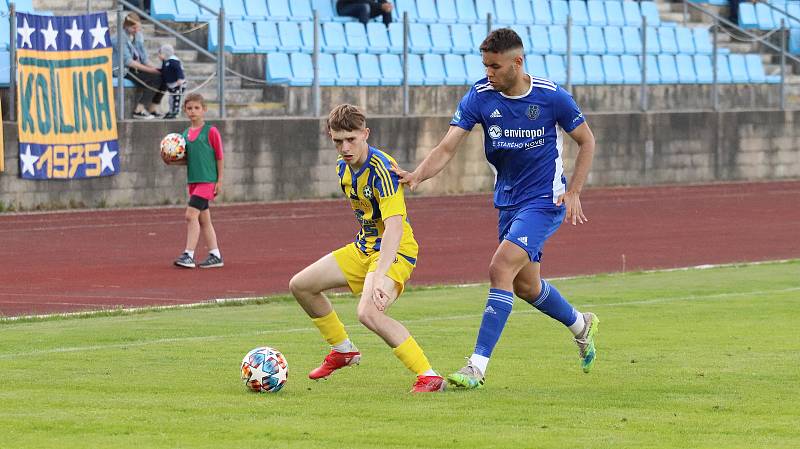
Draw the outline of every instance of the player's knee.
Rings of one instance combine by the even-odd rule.
[[[531,302],[537,298],[540,292],[541,287],[537,282],[536,286],[527,280],[522,280],[516,279],[513,284],[514,290],[514,294],[518,297],[528,302]]]
[[[300,275],[298,274],[293,276],[289,282],[289,288],[292,294],[297,298],[298,298],[306,292],[307,286]]]
[[[376,328],[376,320],[377,316],[380,312],[373,307],[359,307],[357,311],[357,315],[359,322],[369,329],[374,331]]]
[[[489,276],[490,280],[493,284],[500,283],[504,284],[511,280],[512,271],[508,265],[500,261],[492,260],[489,266]]]

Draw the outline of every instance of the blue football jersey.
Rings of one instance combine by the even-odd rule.
[[[529,91],[523,95],[511,97],[494,90],[486,77],[473,85],[461,101],[450,124],[470,131],[477,122],[483,126],[485,154],[496,173],[494,201],[496,207],[500,209],[513,208],[538,199],[548,199],[553,202],[566,191],[566,180],[564,176],[562,158],[563,142],[559,127],[570,133],[586,120],[570,94],[550,80],[531,76],[531,85]]]

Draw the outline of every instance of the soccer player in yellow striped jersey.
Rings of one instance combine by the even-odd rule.
[[[294,276],[289,285],[291,292],[319,330],[323,337],[332,347],[321,366],[308,373],[311,379],[326,378],[338,369],[358,364],[362,356],[351,340],[324,292],[337,287],[349,287],[354,294],[360,295],[357,311],[359,321],[385,341],[404,365],[418,377],[411,392],[434,392],[444,390],[446,383],[432,368],[422,349],[404,326],[387,315],[387,311],[401,293],[416,264],[418,247],[407,219],[403,185],[391,168],[394,161],[389,155],[367,144],[370,131],[366,126],[366,116],[355,106],[344,104],[332,109],[327,121],[328,133],[338,151],[337,170],[341,189],[349,202],[360,228],[355,241],[324,256]]]

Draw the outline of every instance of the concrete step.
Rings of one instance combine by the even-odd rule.
[[[242,89],[242,82],[241,78],[229,76],[225,80],[225,89]],[[191,75],[187,75],[187,81],[192,84],[189,86],[196,86],[207,81],[208,77],[204,77]],[[217,77],[215,76],[205,85],[212,86],[215,90],[217,87]],[[256,90],[260,91],[260,89],[252,89]]]
[[[263,94],[260,90],[242,89],[227,89],[224,93],[226,104],[249,104],[259,102],[263,100]],[[206,100],[214,102],[218,101],[218,94],[216,86],[212,84],[208,84],[199,90],[197,92],[203,95]]]
[[[256,117],[282,116],[286,115],[285,105],[283,103],[265,102],[255,102],[247,104],[234,104],[226,102],[226,116],[235,118]],[[209,117],[219,117],[219,103],[211,101],[207,103]]]

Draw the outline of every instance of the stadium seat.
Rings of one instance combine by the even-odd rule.
[[[770,7],[763,3],[755,3],[755,12],[758,25],[758,28],[762,30],[769,30],[773,29],[777,27],[773,19],[772,11]]]
[[[701,84],[708,84],[713,82],[713,69],[711,57],[703,54],[695,54],[693,57],[697,82]]]
[[[360,77],[358,65],[355,54],[340,53],[334,56],[336,76],[335,79],[335,84],[338,86],[356,86]],[[363,26],[359,22],[358,25]]]
[[[641,15],[647,17],[647,26],[650,27],[660,26],[661,24],[660,16],[658,10],[654,1],[641,1],[640,4],[641,11]]]
[[[574,55],[570,59],[570,64],[567,68],[569,76],[568,77],[571,85],[586,85],[586,75],[582,59],[580,56]]]
[[[602,55],[602,61],[606,84],[624,84],[624,79],[619,56],[609,55]]]
[[[349,22],[344,24],[345,36],[347,45],[345,51],[346,53],[357,54],[366,52],[369,45],[365,27],[359,22]]]
[[[583,0],[569,0],[568,2],[570,15],[572,16],[572,21],[573,25],[578,25],[585,26],[590,24],[588,13],[586,5],[587,2]]]
[[[534,15],[536,24],[548,25],[543,21],[551,17],[552,24],[557,25],[566,25],[569,12],[569,7],[566,0],[553,0],[550,2],[549,13],[547,7],[541,5],[547,5],[547,2],[534,2]],[[540,22],[540,15],[542,19]]]
[[[487,35],[486,29],[486,25],[482,24],[474,24],[470,26],[473,46],[473,52],[478,53],[479,47]]]
[[[10,37],[10,25],[9,21],[0,19],[0,51],[4,51],[9,49]],[[0,60],[0,67],[9,67],[9,64],[4,64]],[[1,69],[0,73],[4,72],[8,72],[8,69]]]
[[[788,3],[786,9],[787,13],[793,17],[790,21],[786,23],[786,27],[796,28],[800,28],[800,2],[796,1],[792,1]]]
[[[369,22],[366,27],[367,36],[369,44],[368,53],[379,54],[389,51],[390,44],[388,31],[383,23]]]
[[[417,21],[420,23],[424,23],[431,24],[439,22],[436,5],[429,0],[417,0],[416,3],[417,13],[418,17]]]
[[[266,62],[266,82],[272,84],[281,84],[288,83],[293,78],[292,69],[288,55],[284,53],[273,53],[267,55]]]
[[[713,46],[712,39],[709,32],[707,28],[694,28],[692,31],[694,39],[695,50],[697,53],[710,55],[713,51]]]
[[[7,87],[10,83],[10,70],[0,70],[0,86]],[[0,51],[0,67],[10,67],[10,53],[7,51]],[[114,78],[115,83],[117,78]]]
[[[690,28],[680,26],[680,27],[675,28],[675,35],[677,43],[678,51],[679,53],[688,54],[694,54],[695,52],[694,38],[692,32]]]
[[[604,2],[605,9],[607,21],[607,25],[610,26],[621,27],[626,25],[626,23],[622,5],[623,5],[623,2],[610,0]]]
[[[198,21],[208,21],[214,17],[205,10],[201,15],[199,6],[191,0],[176,0],[176,21],[183,21],[191,22]]]
[[[332,0],[312,0],[312,9],[316,9],[318,11],[321,23],[322,22],[330,21],[341,22],[355,21],[356,19],[352,17],[340,16],[335,11]],[[270,6],[270,12],[272,9],[270,4]]]
[[[524,25],[511,25],[510,28],[514,30],[518,34],[522,41],[524,49],[527,51],[527,49],[531,48],[531,40],[529,35],[528,26]]]
[[[510,25],[516,22],[514,7],[512,0],[494,0],[495,4],[495,9],[496,17],[494,14],[493,17],[492,22],[497,24],[504,25]]]
[[[425,75],[424,85],[442,85],[446,84],[446,75],[443,62],[441,55],[431,54],[426,54],[422,56]]]
[[[733,82],[732,78],[729,64],[728,59],[728,55],[722,54],[717,54],[717,79],[718,83],[724,83],[728,84]]]
[[[403,51],[403,24],[394,22],[389,25],[388,30],[390,45],[390,53],[397,54],[401,54]],[[381,23],[380,26],[384,26]]]
[[[585,28],[587,47],[587,52],[590,54],[598,54],[602,55],[607,53],[606,44],[602,28],[598,26],[589,26]]]
[[[658,28],[652,27],[646,27],[646,53],[651,54],[657,54],[661,53],[661,49],[660,44],[658,38]],[[645,43],[642,44],[645,45]]]
[[[255,22],[262,21],[270,19],[270,15],[268,10],[267,5],[265,0],[259,0],[257,1],[248,1],[244,2],[246,18]]]
[[[467,75],[464,63],[464,58],[460,55],[448,54],[444,56],[444,64],[446,77],[445,82],[446,85],[464,85],[468,83]]]
[[[428,26],[424,24],[414,23],[409,25],[409,51],[418,54],[425,54],[431,52],[432,45]]]
[[[242,20],[234,20],[229,23],[234,40],[233,53],[250,53],[255,52],[259,45],[257,40],[253,22]]]
[[[473,52],[477,48],[473,45],[471,32],[469,26],[465,24],[454,24],[450,26],[452,37],[452,52],[456,54],[468,54]]]
[[[301,51],[305,53],[309,53],[313,52],[313,43],[314,29],[313,22],[300,22],[300,29],[302,41]],[[321,30],[318,29],[319,34],[319,44],[321,49],[323,42],[323,38],[321,34]]]
[[[671,27],[662,27],[664,26],[658,28],[658,39],[660,47],[660,53],[673,54],[678,54],[678,45],[676,41],[675,34],[675,28]]]
[[[245,6],[241,0],[222,0],[222,5],[225,10],[225,15],[226,19],[235,20],[241,20],[246,18],[247,14]]]
[[[488,13],[491,14],[492,21],[496,23],[497,16],[494,9],[494,4],[493,0],[480,0],[475,3],[477,17],[479,23],[486,23]]]
[[[515,19],[514,23],[520,25],[529,25],[534,24],[534,17],[532,9],[530,0],[513,0],[513,4]],[[541,2],[546,4],[548,2]]]
[[[732,80],[733,83],[746,83],[750,81],[745,59],[744,55],[740,54],[730,54],[728,57],[729,66],[730,68]]]
[[[641,68],[638,56],[630,55],[622,55],[620,59],[622,70],[624,84],[641,84]]]
[[[594,55],[585,55],[583,58],[584,67],[586,75],[586,84],[593,85],[605,83],[605,74],[600,56]]]
[[[738,17],[738,25],[743,28],[748,29],[753,29],[758,28],[758,22],[757,18],[753,4],[746,2],[742,2],[739,4]]]
[[[651,54],[646,54],[646,65],[645,69],[646,75],[646,80],[648,84],[659,84],[662,82],[656,56]]]
[[[472,54],[468,54],[464,56],[464,60],[468,82],[469,83],[474,83],[483,78],[486,77],[485,67],[480,56]],[[527,63],[527,56],[526,61]]]
[[[426,73],[425,73],[420,55],[412,54],[408,54],[408,84],[416,86],[424,85],[426,80]]]
[[[550,39],[548,30],[545,26],[539,25],[533,25],[529,27],[530,47],[526,48],[526,53],[546,54],[550,52]]]
[[[626,26],[640,27],[642,23],[642,15],[640,10],[639,3],[634,1],[623,1],[622,4],[623,12]]]
[[[217,21],[209,21],[208,48],[209,52],[217,52],[219,39],[218,38],[218,26]],[[235,44],[230,23],[225,26],[225,42],[224,47],[225,51],[234,52],[234,48]]]
[[[679,82],[685,84],[695,84],[698,82],[692,57],[687,54],[679,54],[675,56],[675,60],[677,68]]]
[[[336,85],[337,77],[338,75],[334,55],[325,53],[320,53],[318,57],[318,66],[319,82],[320,86],[332,86]]]
[[[400,56],[396,54],[382,54],[378,56],[381,70],[381,85],[388,86],[396,86],[402,84],[403,80],[403,71],[401,63]]]
[[[673,84],[678,83],[679,79],[678,74],[677,67],[675,63],[675,59],[674,55],[664,54],[657,55],[659,70],[662,84]]]
[[[564,57],[560,55],[545,55],[545,65],[547,69],[547,78],[558,84],[564,84],[566,81],[566,68],[564,62]]]
[[[408,18],[409,22],[413,23],[417,22],[418,18],[416,6],[416,2],[413,0],[395,0],[394,6],[394,10],[396,15],[395,20],[398,22],[402,23],[403,19],[404,13],[408,13]]]
[[[477,14],[473,0],[456,0],[456,11],[459,23],[468,24],[473,24],[479,22]]]
[[[602,27],[607,25],[607,21],[604,2],[600,1],[588,1],[586,3],[589,20],[589,25]]]
[[[439,0],[435,1],[438,18],[438,23],[451,24],[458,23],[459,21],[456,5],[454,0]]]
[[[358,80],[358,85],[363,86],[376,86],[380,85],[382,75],[381,74],[378,56],[374,54],[358,54],[357,59],[360,76]]]
[[[313,82],[313,68],[311,55],[303,53],[293,53],[289,55],[291,65],[292,77],[289,83],[290,86],[311,86]]]
[[[533,76],[544,78],[548,78],[546,65],[545,61],[544,56],[540,55],[530,55],[525,58],[525,65],[527,73]]]
[[[567,49],[567,43],[566,30],[564,26],[558,25],[552,25],[548,27],[550,42],[551,53],[561,54],[565,54]]]
[[[588,51],[588,47],[585,30],[584,26],[573,26],[571,39],[572,53],[578,55],[586,54]]]
[[[289,4],[289,0],[266,0],[269,13],[268,19],[270,20],[277,21],[292,20],[293,16]],[[264,0],[248,0],[251,2],[261,2]]]
[[[641,55],[642,51],[642,40],[641,35],[640,28],[626,26],[622,28],[623,40],[626,54]]]
[[[313,10],[309,0],[292,0],[289,3],[291,16],[290,20],[301,22],[313,20]],[[252,2],[256,3],[260,3],[264,0],[247,0],[246,5]]]
[[[745,55],[745,59],[747,71],[750,82],[755,83],[763,83],[767,81],[762,59],[760,55],[756,54],[749,54]]]
[[[322,22],[322,33],[323,37],[321,46],[322,52],[329,53],[337,53],[344,52],[347,44],[343,24],[335,22]]]
[[[625,48],[620,27],[612,26],[607,26],[603,28],[603,32],[606,46],[606,50],[608,54],[615,54],[617,55],[625,53]]]
[[[287,42],[284,46],[281,40],[282,34],[279,32],[277,23],[271,22],[260,21],[255,23],[256,52],[263,53],[272,53],[278,51],[287,53],[296,52],[300,50],[299,42],[294,44]],[[296,37],[299,41],[299,30],[295,24],[290,24],[294,25],[294,29]]]
[[[452,52],[453,45],[450,28],[444,24],[432,24],[429,26],[431,42],[431,52],[439,54],[447,54]]]
[[[151,3],[151,10],[150,12],[153,17],[160,20],[176,21],[177,15],[177,9],[174,0],[162,0]],[[4,11],[0,7],[0,13],[6,13],[9,11]],[[4,1],[0,0],[0,4],[6,5]]]

